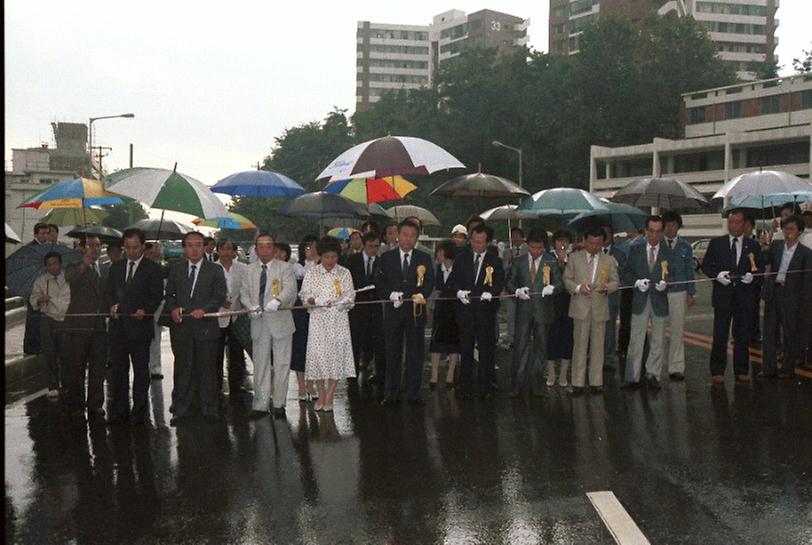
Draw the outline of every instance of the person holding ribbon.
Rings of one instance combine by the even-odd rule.
[[[256,240],[255,249],[258,259],[247,268],[240,290],[240,301],[244,308],[250,309],[252,348],[252,357],[254,364],[254,392],[252,418],[259,418],[267,415],[272,404],[274,418],[284,418],[292,352],[292,342],[295,326],[290,308],[296,299],[297,287],[293,265],[274,258],[274,237],[267,233],[260,233]],[[273,351],[273,370],[271,366],[271,351]]]
[[[701,266],[702,271],[708,278],[713,279],[712,304],[714,311],[713,339],[710,357],[710,368],[713,384],[718,385],[724,384],[724,376],[727,364],[727,346],[732,322],[733,342],[733,364],[736,383],[750,383],[749,347],[751,324],[759,318],[752,305],[755,275],[763,275],[764,267],[762,252],[758,241],[744,236],[745,212],[742,208],[729,211],[727,222],[728,234],[711,240]]]
[[[386,371],[383,406],[394,406],[398,404],[401,393],[401,372],[404,365],[403,355],[405,347],[405,397],[410,404],[417,405],[425,404],[420,395],[425,344],[426,308],[427,301],[434,287],[434,274],[430,255],[415,249],[419,232],[419,225],[407,218],[398,225],[398,247],[385,252],[380,258],[381,265],[376,274],[375,285],[379,298],[391,302],[384,306],[383,321],[386,345]]]
[[[338,240],[332,237],[324,237],[317,244],[317,250],[320,260],[320,264],[312,267],[306,272],[299,295],[300,299],[309,307],[310,318],[305,371],[305,380],[314,381],[318,389],[319,398],[314,407],[316,411],[332,412],[334,395],[338,380],[356,376],[348,311],[354,306],[355,296],[351,272],[346,268],[337,264],[341,247]]]
[[[634,287],[632,307],[631,335],[623,388],[634,388],[639,387],[645,338],[649,321],[652,326],[649,354],[645,364],[647,386],[654,391],[660,388],[660,380],[663,364],[663,351],[665,332],[665,324],[668,318],[669,301],[667,295],[669,271],[669,266],[672,261],[672,253],[663,239],[664,229],[663,219],[658,215],[651,215],[646,220],[645,234],[646,244],[632,245],[622,273],[624,284]]]
[[[456,294],[458,299],[456,313],[459,330],[462,367],[459,393],[464,397],[471,397],[476,389],[480,396],[487,398],[492,395],[495,360],[495,323],[498,307],[498,298],[505,285],[505,275],[502,262],[497,252],[487,251],[493,236],[493,229],[483,224],[478,224],[469,231],[470,239],[470,246],[459,253],[455,260],[447,285]],[[477,375],[477,388],[473,384],[474,350],[475,345],[479,350],[479,357]]]
[[[547,233],[540,229],[533,229],[527,238],[527,252],[514,258],[508,274],[507,287],[508,294],[513,293],[517,300],[515,306],[515,332],[511,373],[511,397],[518,397],[529,390],[534,396],[542,396],[542,372],[547,359],[547,330],[554,318],[553,295],[555,291],[564,289],[555,257],[545,252],[548,240]]]

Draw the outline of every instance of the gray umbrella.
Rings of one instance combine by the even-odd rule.
[[[85,235],[90,234],[97,235],[102,242],[107,243],[113,241],[120,241],[122,237],[122,232],[113,228],[101,225],[93,225],[89,226],[78,226],[67,233],[67,237],[82,239]]]
[[[530,196],[529,192],[508,179],[481,172],[460,176],[447,181],[433,190],[430,195],[462,197],[517,197]]]
[[[82,260],[82,254],[63,244],[47,244],[27,244],[22,246],[6,258],[6,285],[10,293],[27,299],[30,295],[35,279],[45,273],[44,256],[50,252],[56,252],[62,256],[62,266]]]
[[[142,230],[145,234],[145,238],[151,240],[181,240],[186,233],[196,230],[193,227],[176,221],[161,219],[162,220],[146,218],[138,221],[126,228],[137,228]]]
[[[320,191],[304,194],[289,201],[276,213],[281,216],[297,218],[325,219],[330,218],[365,218],[370,214],[364,206],[340,195]]]
[[[709,204],[707,199],[698,191],[690,185],[672,178],[652,177],[654,178],[645,178],[632,182],[616,192],[611,199],[612,201],[631,205],[639,208],[648,207],[657,207],[663,209],[673,209],[700,208]]]
[[[400,205],[392,207],[387,210],[390,216],[394,217],[397,222],[410,217],[416,217],[421,223],[423,227],[430,226],[440,226],[442,225],[436,216],[427,209],[413,205]]]

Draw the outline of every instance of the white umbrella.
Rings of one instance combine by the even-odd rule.
[[[747,208],[763,208],[771,206],[779,206],[789,202],[801,202],[812,199],[812,184],[808,181],[791,174],[781,171],[764,170],[739,175],[726,183],[714,194],[713,198],[727,198],[733,206]]]
[[[5,225],[5,231],[6,243],[16,244],[21,242],[20,238],[6,222]]]
[[[442,148],[431,142],[419,138],[403,136],[387,136],[359,144],[341,154],[328,165],[319,175],[317,179],[328,177],[333,181],[354,178],[386,177],[400,175],[426,175],[440,170],[454,168],[466,168],[461,162]]]
[[[508,204],[492,208],[481,213],[480,216],[484,221],[500,221],[518,219],[519,215],[515,212],[517,205]]]

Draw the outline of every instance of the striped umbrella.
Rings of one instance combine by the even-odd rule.
[[[258,227],[253,222],[241,214],[233,213],[229,213],[229,216],[208,219],[198,218],[191,222],[199,227],[206,227],[220,229],[231,229],[235,230],[248,229],[255,229]]]
[[[327,235],[340,239],[349,239],[352,233],[356,232],[360,232],[358,229],[349,227],[335,227],[337,228],[330,229],[327,233]]]
[[[122,204],[126,196],[106,190],[101,181],[87,178],[76,178],[69,180],[65,180],[37,194],[18,206],[18,208],[29,208],[47,210],[58,208],[72,208],[79,209],[97,205]]]
[[[401,176],[383,178],[358,178],[329,182],[324,189],[325,192],[338,194],[357,202],[366,204],[396,200],[402,199],[409,193],[415,190],[416,186]]]

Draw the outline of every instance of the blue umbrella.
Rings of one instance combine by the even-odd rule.
[[[279,173],[266,170],[251,170],[232,174],[220,180],[211,188],[211,192],[227,194],[234,196],[257,197],[290,197],[305,194],[305,189],[293,180]]]
[[[562,187],[540,191],[523,200],[516,210],[517,216],[524,219],[532,219],[549,216],[560,217],[575,216],[583,212],[600,211],[608,215],[610,209],[597,197],[586,191],[579,189]]]
[[[63,244],[45,243],[47,244],[25,244],[6,258],[6,285],[10,293],[27,299],[30,295],[34,282],[38,276],[45,273],[44,256],[50,252],[55,252],[61,255],[63,269],[67,264],[81,261],[83,255]]]
[[[613,232],[624,232],[637,231],[643,228],[648,214],[633,206],[625,204],[611,202],[604,199],[599,199],[608,207],[608,211],[595,210],[590,212],[582,212],[569,222],[570,227],[579,232],[583,231],[594,225],[599,225],[608,224],[612,226]]]

